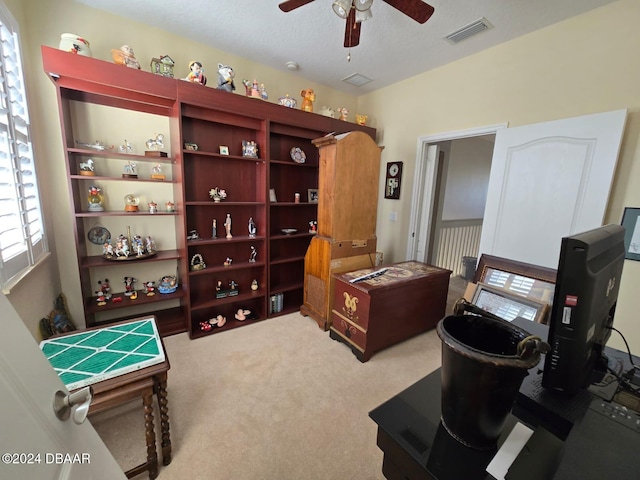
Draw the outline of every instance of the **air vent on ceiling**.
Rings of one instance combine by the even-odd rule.
[[[445,39],[451,43],[455,44],[481,32],[489,29],[493,27],[486,18],[482,17],[482,18],[469,24],[446,36]]]
[[[342,79],[345,82],[355,86],[361,86],[373,81],[373,80],[365,76],[358,73],[354,73]]]

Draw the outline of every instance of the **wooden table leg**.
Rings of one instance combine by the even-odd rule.
[[[147,452],[147,463],[150,480],[155,479],[158,475],[158,460],[156,448],[156,441],[154,427],[153,404],[153,391],[144,394],[142,398],[144,409],[145,429]]]
[[[163,465],[166,466],[170,464],[172,459],[172,448],[170,436],[170,428],[168,410],[167,387],[167,380],[166,375],[161,378],[156,378],[156,390],[160,410],[161,430],[161,442]]]

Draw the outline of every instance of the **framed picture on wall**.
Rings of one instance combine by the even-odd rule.
[[[622,225],[625,229],[625,259],[640,261],[640,208],[634,208],[626,207],[623,214]]]
[[[401,182],[403,162],[388,162],[386,169],[385,194],[385,199],[400,199],[400,194]]]

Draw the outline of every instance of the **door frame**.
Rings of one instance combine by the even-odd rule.
[[[493,134],[504,128],[508,128],[508,122],[499,124],[489,125],[463,130],[453,131],[432,135],[420,136],[417,141],[416,156],[410,216],[406,260],[425,260],[415,258],[418,244],[416,236],[424,222],[432,223],[434,216],[433,208],[434,204],[433,196],[436,190],[435,181],[437,177],[437,161],[429,161],[427,153],[430,145],[440,142]],[[426,229],[425,245],[429,245],[431,236],[430,229]],[[429,255],[427,250],[424,255]]]

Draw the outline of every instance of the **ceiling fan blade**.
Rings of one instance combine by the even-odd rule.
[[[359,45],[360,32],[361,28],[361,22],[356,22],[356,13],[355,8],[351,8],[348,16],[346,22],[344,45],[345,48],[354,47]]]
[[[432,16],[435,10],[432,6],[420,0],[384,0],[385,2],[411,18],[417,22],[423,24]]]
[[[284,12],[288,12],[312,2],[313,0],[288,0],[279,4],[279,6],[280,10]]]

